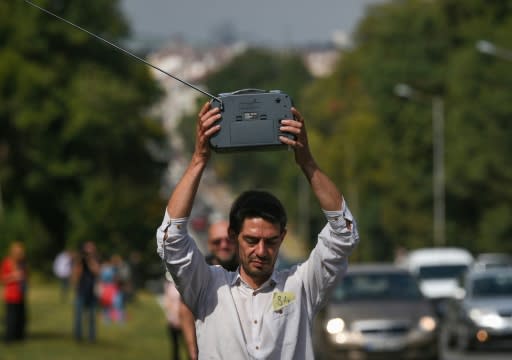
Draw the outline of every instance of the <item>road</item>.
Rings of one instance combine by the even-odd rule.
[[[512,359],[512,347],[508,346],[506,350],[488,350],[490,349],[463,352],[453,349],[448,349],[445,344],[447,343],[444,340],[440,342],[444,345],[440,345],[440,355],[439,360],[508,360]],[[393,355],[388,357],[380,357],[378,358],[394,360],[395,358]],[[338,355],[340,359],[345,359],[347,358],[340,355]],[[320,352],[318,355],[323,354]],[[313,331],[319,331],[317,329]]]
[[[444,351],[443,354],[442,360],[503,360],[507,359],[507,360],[512,358],[512,352],[488,352],[480,351],[463,353],[454,351]]]
[[[445,335],[443,331],[441,336],[443,337],[442,342],[441,351],[442,355],[441,360],[499,360],[512,359],[512,347],[508,352],[502,351],[495,351],[483,350],[471,351],[463,352],[452,349],[448,349],[446,345],[447,343],[444,337]]]

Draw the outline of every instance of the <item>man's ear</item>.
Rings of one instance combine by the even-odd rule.
[[[287,233],[287,229],[286,228],[282,230],[284,231],[282,231],[280,237],[281,235],[281,242],[283,241]]]

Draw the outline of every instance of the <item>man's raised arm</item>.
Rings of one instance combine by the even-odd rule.
[[[190,215],[202,175],[210,157],[209,138],[218,131],[220,127],[214,124],[220,117],[218,109],[211,109],[207,102],[202,108],[198,116],[198,121],[196,129],[196,140],[195,149],[188,167],[179,181],[169,199],[165,216],[161,225],[157,230],[157,252],[164,261],[167,269],[172,276],[181,295],[183,300],[192,311],[196,310],[204,287],[208,282],[208,266],[198,248],[187,232],[187,220]]]
[[[289,132],[295,135],[297,139],[293,140],[286,137],[281,137],[281,141],[292,146],[295,151],[295,159],[308,180],[315,195],[319,202],[322,209],[328,211],[337,211],[341,210],[343,201],[342,196],[337,187],[332,181],[317,165],[311,153],[308,142],[306,130],[303,117],[295,108],[291,108],[296,120],[283,120],[282,123],[281,131]]]
[[[208,102],[202,108],[198,116],[198,122],[196,128],[196,136],[195,149],[189,165],[174,190],[168,202],[167,211],[170,217],[174,219],[189,217],[193,204],[202,175],[210,157],[209,138],[220,129],[220,125],[213,125],[221,116],[218,108],[211,109]]]
[[[319,234],[317,243],[308,260],[300,267],[299,271],[303,276],[308,301],[315,310],[325,301],[331,288],[347,269],[349,255],[358,242],[357,226],[340,192],[335,184],[317,165],[310,151],[303,116],[295,109],[291,109],[296,120],[283,120],[281,130],[289,132],[296,136],[295,141],[284,137],[280,139],[294,148],[295,152],[295,160],[308,180],[313,191],[326,217],[328,224]]]

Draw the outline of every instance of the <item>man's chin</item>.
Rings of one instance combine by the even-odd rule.
[[[248,270],[249,275],[257,277],[261,277],[270,276],[272,272],[272,269],[267,265],[252,265],[250,266],[249,267],[249,272]]]
[[[217,257],[217,260],[221,263],[226,263],[224,264],[232,263],[234,261],[234,257]]]

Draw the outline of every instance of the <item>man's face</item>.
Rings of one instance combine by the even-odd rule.
[[[227,263],[233,260],[235,256],[235,242],[229,238],[228,233],[228,223],[225,221],[212,224],[209,230],[208,237],[208,249],[211,254],[221,263]]]
[[[94,254],[96,251],[96,245],[91,241],[87,241],[84,245],[84,253],[85,253],[89,255]]]
[[[274,224],[262,218],[246,218],[242,224],[242,228],[237,238],[239,259],[241,267],[241,273],[242,277],[250,286],[257,287],[261,286],[272,274],[281,243],[287,231],[281,229],[278,224]]]

